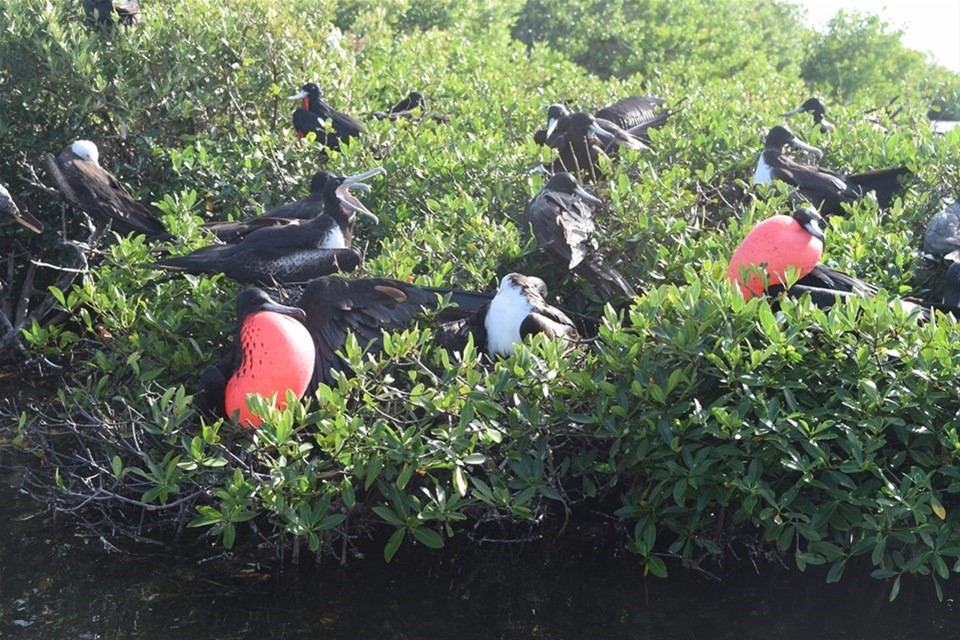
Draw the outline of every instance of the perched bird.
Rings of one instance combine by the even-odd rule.
[[[328,182],[344,179],[332,172],[324,170],[318,172],[312,177],[310,185],[310,194],[305,198],[279,206],[247,221],[220,222],[222,221],[207,223],[204,227],[222,241],[228,243],[238,242],[255,230],[267,227],[299,224],[324,214],[326,198],[324,194]],[[370,186],[360,181],[368,177],[379,175],[381,171],[379,168],[361,174],[349,177],[349,189],[370,192]]]
[[[349,193],[349,189],[361,180],[384,172],[381,167],[358,175],[326,180],[323,192],[323,214],[312,219],[295,224],[268,226],[252,231],[236,243],[207,246],[184,256],[162,259],[155,264],[157,268],[195,273],[222,273],[239,282],[252,283],[300,283],[338,271],[353,271],[361,262],[360,252],[351,247],[357,212],[378,223],[378,218]]]
[[[386,278],[346,278],[331,276],[312,280],[307,286],[297,304],[306,314],[306,323],[316,349],[314,382],[333,383],[333,371],[345,371],[346,365],[336,353],[345,343],[348,333],[353,332],[361,346],[378,348],[384,330],[400,328],[425,311],[436,308],[440,297],[434,290],[427,290],[402,281]]]
[[[660,128],[675,112],[667,109],[658,112],[654,111],[667,103],[661,98],[649,96],[630,96],[596,111],[594,117],[598,125],[612,134],[621,129],[634,137],[639,138],[641,143],[648,146],[650,142],[647,132],[652,128]],[[560,148],[564,141],[563,137],[569,126],[570,112],[563,104],[552,104],[547,109],[547,129],[537,131],[534,136],[536,143],[554,148]]]
[[[611,287],[616,294],[632,297],[636,295],[634,290],[617,271],[605,263],[599,254],[594,232],[593,210],[589,203],[600,204],[599,200],[584,190],[569,172],[560,172],[553,176],[526,206],[522,226],[531,230],[538,243],[559,265],[582,276],[607,295],[611,295]]]
[[[820,127],[821,132],[825,133],[832,130],[836,127],[825,118],[826,108],[822,100],[816,97],[811,97],[805,101],[797,108],[782,114],[781,117],[788,117],[804,112],[812,114],[814,123]]]
[[[314,373],[315,351],[311,335],[304,323],[306,316],[301,308],[278,304],[259,288],[248,288],[241,293],[237,302],[237,327],[235,341],[218,364],[209,366],[201,375],[200,390],[195,398],[195,406],[204,414],[215,417],[235,417],[241,427],[256,427],[262,425],[262,418],[247,407],[248,395],[255,394],[270,398],[275,406],[282,409],[286,406],[287,391],[292,391],[298,399],[303,396]]]
[[[870,191],[874,191],[880,207],[887,207],[902,187],[901,182],[912,173],[904,166],[844,176],[817,166],[800,163],[783,154],[784,147],[788,145],[814,153],[819,161],[823,153],[818,149],[800,141],[786,126],[775,126],[767,135],[764,149],[758,161],[753,180],[754,184],[767,184],[776,179],[795,186],[798,198],[815,206],[824,214],[839,214],[843,212],[841,203],[851,203],[861,199]]]
[[[18,223],[37,233],[41,233],[45,226],[31,214],[28,211],[22,210],[17,206],[12,197],[4,185],[0,182],[0,212],[8,214],[14,218]]]
[[[320,86],[313,82],[308,82],[302,86],[298,93],[287,99],[292,101],[301,100],[301,107],[295,110],[293,114],[293,122],[300,138],[311,132],[315,133],[319,142],[330,149],[339,149],[339,145],[359,136],[364,131],[362,123],[354,118],[335,110],[322,99]],[[331,131],[327,129],[326,121],[330,121]]]
[[[84,0],[84,6],[88,22],[95,22],[105,26],[114,24],[114,13],[115,11],[120,23],[129,26],[139,23],[141,15],[141,11],[138,0]]]
[[[811,207],[799,207],[792,217],[775,216],[761,222],[751,230],[734,252],[728,266],[728,278],[739,287],[744,299],[766,295],[776,298],[782,294],[797,298],[807,293],[815,306],[829,308],[846,297],[875,297],[880,289],[874,285],[826,266],[819,262],[822,256],[825,237],[821,227],[822,219]],[[925,303],[915,298],[900,298],[901,302],[917,310],[918,320],[927,321],[935,308],[960,315],[960,309],[948,308],[944,305]],[[792,266],[800,277],[787,289],[787,269]]]
[[[960,200],[947,203],[941,211],[934,215],[928,223],[923,238],[923,252],[933,257],[943,256],[960,250]]]
[[[954,261],[948,269],[944,281],[942,304],[949,309],[960,310],[960,263]]]
[[[543,333],[551,337],[574,341],[579,340],[579,333],[573,321],[564,313],[546,302],[546,285],[541,279],[511,272],[503,277],[497,292],[493,299],[465,318],[442,324],[437,333],[437,343],[450,350],[463,351],[471,335],[476,348],[492,357],[512,355],[515,345],[519,343],[528,335]]]
[[[788,266],[795,268],[801,278],[811,272],[819,263],[823,253],[825,238],[822,228],[823,220],[815,210],[808,206],[797,208],[792,216],[777,215],[760,222],[750,231],[731,256],[727,273],[730,280],[738,285],[745,299],[763,295],[768,285],[786,283]]]
[[[102,226],[109,224],[114,231],[123,236],[133,233],[143,234],[150,240],[164,240],[172,238],[160,220],[143,205],[132,198],[121,184],[98,164],[99,154],[97,147],[92,141],[78,140],[67,147],[56,157],[49,153],[45,154],[45,165],[58,187],[62,197],[67,204],[86,213],[98,224]]]
[[[378,119],[386,119],[395,120],[404,117],[411,117],[415,109],[420,109],[422,115],[426,113],[426,100],[422,94],[414,91],[409,93],[407,97],[401,100],[392,106],[385,112],[380,111],[372,113],[371,116]]]

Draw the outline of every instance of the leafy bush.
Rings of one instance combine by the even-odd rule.
[[[114,238],[76,285],[51,292],[65,320],[33,323],[24,335],[36,354],[67,365],[56,400],[21,411],[5,405],[17,446],[46,460],[31,479],[38,496],[79,513],[94,528],[155,539],[206,531],[240,554],[259,542],[338,555],[372,535],[388,559],[409,546],[539,538],[599,518],[611,547],[630,549],[644,571],[665,576],[668,557],[707,570],[731,549],[778,550],[799,565],[829,564],[831,581],[852,561],[870,563],[879,578],[929,574],[937,589],[957,562],[957,369],[956,325],[946,317],[921,327],[889,296],[847,303],[827,314],[801,302],[742,301],[724,281],[726,259],[754,223],[790,207],[784,186],[755,189],[749,185],[765,132],[808,91],[788,60],[796,39],[768,63],[753,62],[761,35],[782,33],[766,17],[742,29],[729,22],[707,42],[687,41],[706,13],[690,4],[609,4],[607,16],[627,16],[652,58],[619,57],[616,74],[645,73],[664,55],[656,76],[601,79],[591,74],[613,49],[591,48],[589,31],[571,32],[569,49],[557,46],[566,23],[555,22],[532,47],[482,23],[481,12],[501,9],[505,25],[514,5],[461,9],[440,4],[443,19],[419,15],[416,3],[369,8],[343,2],[304,12],[305,3],[177,1],[132,29],[89,30],[74,10],[31,0],[19,3],[0,42],[0,90],[13,98],[0,104],[0,176],[12,184],[21,152],[31,161],[82,136],[101,145],[104,164],[161,212],[181,251],[205,244],[204,219],[246,216],[296,196],[320,165],[344,174],[382,164],[388,173],[365,198],[382,225],[358,229],[367,274],[410,279],[419,284],[490,290],[504,273],[517,270],[545,277],[555,297],[573,310],[603,319],[598,339],[574,351],[538,338],[492,366],[471,353],[452,357],[434,346],[432,318],[387,338],[383,355],[364,354],[355,342],[344,349],[355,374],[274,412],[259,431],[239,431],[226,422],[203,423],[189,407],[193,381],[231,338],[235,285],[220,277],[174,277],[148,269],[154,255],[140,238]],[[665,127],[651,134],[656,152],[623,152],[595,188],[606,204],[598,213],[601,244],[611,263],[644,293],[627,308],[605,308],[596,291],[554,268],[516,224],[542,180],[526,171],[551,156],[529,139],[552,101],[593,109],[637,90],[646,85],[682,107]],[[868,199],[829,221],[827,262],[897,293],[929,293],[913,264],[924,222],[960,180],[960,133],[936,137],[925,123],[928,97],[905,91],[887,134],[861,121],[874,96],[855,92],[830,110],[839,128],[827,136],[804,120],[793,128],[826,151],[822,164],[846,172],[906,163],[918,178],[887,211]],[[308,78],[321,80],[332,103],[356,116],[383,109],[413,88],[425,92],[430,109],[451,120],[367,121],[364,138],[334,153],[294,140],[286,97]],[[25,190],[31,209],[53,224],[58,207],[44,192]],[[335,48],[325,42],[333,27],[324,15],[353,28]],[[529,1],[517,24],[530,24],[537,7],[556,8]],[[59,224],[51,227],[30,249],[58,240]],[[746,5],[730,1],[716,11],[746,11]],[[764,16],[793,9],[761,4]],[[591,5],[564,6],[576,17]]]

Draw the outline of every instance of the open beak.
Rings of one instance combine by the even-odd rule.
[[[386,171],[381,167],[376,167],[366,172],[346,177],[336,190],[337,197],[343,207],[350,211],[364,215],[373,220],[375,224],[379,224],[379,218],[371,212],[356,198],[350,192],[350,188],[357,188],[366,192],[370,192],[370,187],[360,181],[379,175],[385,175]]]

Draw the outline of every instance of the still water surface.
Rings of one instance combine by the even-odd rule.
[[[606,639],[696,640],[701,639],[920,639],[960,637],[960,577],[953,578],[944,603],[938,603],[925,582],[905,587],[895,604],[885,602],[888,586],[848,571],[841,585],[825,585],[822,576],[774,567],[742,568],[722,582],[710,581],[672,564],[669,580],[642,579],[628,555],[614,560],[581,559],[564,567],[545,567],[535,553],[510,559],[503,550],[493,551],[485,564],[452,562],[427,568],[406,558],[387,566],[377,556],[352,561],[345,576],[320,581],[291,571],[281,576],[249,567],[228,571],[180,558],[107,553],[99,541],[79,536],[68,520],[52,521],[16,490],[17,474],[0,470],[0,638],[49,640],[150,639],[270,639],[459,640],[477,638],[569,640]]]

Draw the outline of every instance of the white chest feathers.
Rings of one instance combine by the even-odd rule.
[[[491,302],[484,322],[487,335],[487,352],[491,357],[496,355],[507,356],[513,354],[513,345],[521,342],[520,327],[526,317],[533,311],[533,307],[529,301],[523,294],[520,288],[515,286],[511,283],[505,283]]]
[[[343,249],[348,248],[342,230],[338,224],[334,224],[323,238],[317,248],[328,249]]]
[[[763,154],[761,154],[755,172],[753,180],[753,184],[770,184],[773,180],[772,169],[764,160]]]

